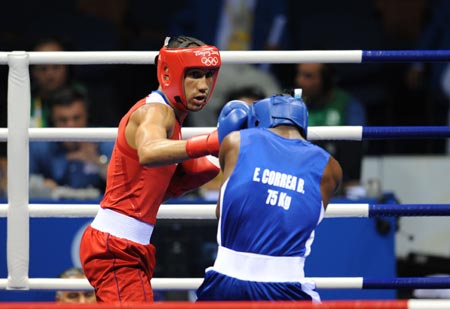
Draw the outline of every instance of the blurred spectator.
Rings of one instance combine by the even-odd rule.
[[[388,49],[386,35],[379,12],[376,8],[375,1],[347,0],[334,1],[326,0],[316,0],[314,1],[288,1],[288,30],[291,34],[291,41],[295,50],[381,50]],[[339,78],[339,86],[349,92],[361,102],[366,109],[367,121],[368,125],[395,125],[386,123],[388,119],[387,111],[395,102],[390,102],[391,94],[387,89],[387,80],[386,68],[398,65],[389,64],[381,63],[337,63],[333,65],[336,74]],[[279,78],[284,88],[291,87],[296,74],[295,66],[290,66],[283,79]],[[378,142],[367,144],[372,148],[381,146]],[[393,3],[397,3],[405,0],[394,1],[386,0]]]
[[[74,291],[71,290],[67,291],[57,291],[55,299],[57,303],[96,303],[96,299],[95,294],[93,290],[89,291]],[[59,278],[70,279],[82,279],[86,278],[82,269],[78,267],[73,267],[67,269],[59,275]]]
[[[88,94],[94,104],[89,106],[89,112],[93,124],[100,126],[115,126],[120,118],[118,97],[120,80],[119,65],[96,66],[90,65],[65,65],[50,64],[46,65],[34,65],[30,67],[31,72],[32,84],[31,127],[48,127],[48,105],[46,101],[50,93],[65,86],[75,87],[81,92]],[[42,31],[43,35],[38,38],[31,48],[32,51],[85,51],[118,50],[119,37],[113,23],[85,12],[83,14],[66,16],[66,21],[59,27],[64,28],[65,32],[52,26],[50,30],[40,28],[46,26],[36,25],[38,32]]]
[[[124,17],[128,0],[117,0],[113,1],[103,0],[74,0],[75,4],[76,10],[71,22],[64,24],[64,30],[68,32],[76,50],[85,51],[116,51],[123,50]],[[120,64],[111,64],[109,65],[78,65],[74,66],[74,71],[77,77],[81,79],[86,86],[88,90],[89,97],[92,103],[89,108],[89,114],[93,124],[97,126],[114,127],[118,124],[122,115],[121,105],[122,101],[120,97],[122,90],[127,92],[127,88],[123,89],[123,82],[124,66]]]
[[[288,30],[291,35],[292,48],[296,50],[359,50],[384,49],[386,42],[386,38],[378,12],[373,1],[349,0],[332,1],[328,0],[317,0],[313,1],[288,1]],[[345,85],[345,89],[351,89],[352,93],[358,93],[358,98],[362,98],[370,104],[379,102],[379,98],[383,93],[380,84],[380,76],[382,76],[382,63],[345,63],[334,65],[340,79],[341,86]],[[365,97],[368,92],[371,97]]]
[[[428,121],[430,125],[449,125],[449,119],[448,115],[450,99],[446,96],[443,82],[445,79],[446,62],[433,62],[429,63],[414,63],[407,72],[406,81],[410,90],[417,91],[424,86],[429,101],[425,105],[430,113]],[[421,50],[450,50],[450,1],[439,0],[431,1],[432,5],[431,18],[423,30],[417,42],[416,49]],[[437,148],[437,152],[444,152],[444,142],[442,146]]]
[[[309,126],[336,126],[365,125],[366,121],[366,115],[364,107],[357,99],[337,85],[332,65],[317,63],[303,63],[297,65],[297,74],[295,80],[295,87],[303,89],[302,96],[308,108],[309,112],[308,122]],[[319,141],[315,143],[323,147],[329,152],[341,163],[343,170],[343,190],[347,190],[351,187],[360,186],[361,169],[363,152],[363,144],[358,141]]]
[[[227,50],[266,50],[285,49],[287,40],[286,27],[286,1],[254,0],[235,0],[207,1],[192,0],[188,2],[184,8],[175,16],[171,28],[171,34],[188,33],[205,41],[212,42],[222,51]],[[267,65],[256,66],[252,64],[229,64],[223,64],[219,72],[218,82],[213,95],[208,104],[201,112],[190,115],[187,121],[187,126],[208,127],[215,126],[217,121],[214,117],[226,102],[226,94],[233,89],[244,86],[260,86],[267,96],[280,92],[280,86],[277,78]],[[194,17],[201,15],[201,19]]]
[[[70,86],[78,89],[78,91],[86,93],[85,87],[79,82],[74,80],[69,66],[60,64],[52,64],[48,65],[34,65],[30,67],[32,100],[31,103],[31,112],[30,127],[45,127],[49,126],[49,113],[50,107],[47,99],[55,92],[67,86]],[[57,38],[51,37],[47,38],[43,38],[35,43],[31,50],[38,52],[48,52],[63,51],[67,49],[64,42]]]
[[[378,79],[384,83],[387,94],[381,105],[377,104],[373,106],[366,104],[369,125],[395,125],[428,125],[432,124],[431,116],[433,108],[429,102],[424,85],[413,87],[407,84],[405,74],[411,68],[411,62],[385,63],[383,76]],[[383,27],[385,38],[384,50],[416,50],[417,41],[430,15],[430,5],[433,0],[373,0],[380,20]],[[377,155],[386,154],[415,154],[434,153],[439,143],[443,144],[443,140],[428,139],[424,140],[412,139],[408,140],[382,140],[368,143],[369,149],[368,153]],[[354,89],[345,88],[354,94]],[[365,96],[359,98],[366,102]]]
[[[171,34],[188,33],[200,38],[205,41],[212,42],[221,50],[260,50],[283,49],[286,43],[287,37],[285,32],[286,16],[286,1],[256,0],[229,0],[209,1],[193,0],[187,2],[185,7],[180,10],[174,17],[171,27]],[[202,18],[196,18],[196,16],[202,16]]]
[[[107,164],[112,152],[114,142],[101,142],[97,143],[87,142],[45,142],[38,141],[30,143],[30,174],[36,177],[30,179],[30,190],[35,186],[43,190],[37,191],[36,195],[45,195],[49,193],[54,197],[55,193],[61,191],[60,187],[66,187],[74,189],[91,189],[91,191],[77,191],[85,194],[91,192],[86,198],[96,198],[104,190]],[[80,128],[88,126],[88,118],[87,99],[83,94],[72,88],[64,88],[52,94],[49,100],[51,108],[49,112],[50,126],[61,128]],[[68,195],[76,192],[69,191]]]

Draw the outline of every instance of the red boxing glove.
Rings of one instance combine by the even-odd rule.
[[[166,191],[165,199],[173,197],[178,197],[203,185],[215,178],[219,174],[220,168],[209,160],[207,157],[199,157],[201,158],[190,159],[178,164],[177,168]]]
[[[191,158],[196,158],[208,155],[212,155],[218,157],[219,149],[219,141],[218,134],[217,130],[215,130],[209,134],[205,134],[192,137],[187,139],[186,148],[187,155]]]

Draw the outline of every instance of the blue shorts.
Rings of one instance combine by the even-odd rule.
[[[317,292],[310,286],[305,286],[299,282],[259,282],[242,280],[227,276],[212,270],[208,270],[205,275],[203,282],[197,291],[197,301],[224,301],[228,300],[233,301],[258,300],[285,301],[289,300],[296,301],[300,300],[320,302],[320,298]]]

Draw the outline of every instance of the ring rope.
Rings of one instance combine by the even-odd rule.
[[[387,126],[383,127],[377,126],[312,126],[308,128],[308,140],[352,140],[356,141],[388,139],[412,139],[435,138],[450,138],[450,126]],[[117,128],[29,128],[29,141],[36,141],[114,141],[117,134]],[[183,138],[188,138],[195,135],[209,133],[216,128],[210,127],[187,127],[182,129]],[[7,141],[8,137],[8,128],[0,128],[0,141]]]
[[[362,140],[390,139],[397,139],[399,138],[404,139],[409,138],[407,139],[437,138],[445,138],[450,137],[450,126],[388,126],[382,127],[378,126],[364,126],[362,134]]]
[[[450,61],[450,50],[330,50],[326,51],[314,50],[296,50],[292,51],[222,51],[220,52],[223,63],[296,63],[300,62],[345,63],[395,62],[412,62],[416,61],[433,62]],[[154,64],[154,58],[158,55],[158,51],[110,51],[94,52],[90,51],[76,52],[64,51],[66,52],[35,52],[14,51],[10,52],[0,52],[0,64],[7,64],[10,56],[26,54],[29,59],[29,64],[74,64],[78,65],[89,64]]]
[[[429,289],[446,289],[450,288],[450,277],[415,277],[393,278],[377,278],[355,277],[309,277],[304,280],[315,284],[316,289],[410,289],[414,288]],[[93,288],[86,279],[44,278],[29,278],[27,284],[27,289],[36,290],[90,290]],[[154,290],[195,290],[200,286],[204,279],[202,278],[152,278],[151,283]],[[7,285],[8,279],[0,279],[0,289],[12,288]]]
[[[325,212],[325,218],[365,217],[375,218],[373,217],[428,216],[450,216],[450,204],[378,204],[356,203],[330,203]],[[32,218],[43,218],[48,217],[59,218],[82,217],[94,217],[99,209],[99,204],[29,204],[29,216]],[[162,204],[157,215],[157,219],[216,219],[215,212],[216,204]],[[0,204],[0,217],[7,217],[8,213],[8,204],[3,204]]]

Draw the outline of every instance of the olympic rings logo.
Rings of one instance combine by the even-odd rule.
[[[217,57],[205,57],[207,56],[201,58],[202,65],[203,63],[206,66],[215,66],[217,65],[219,61]]]

